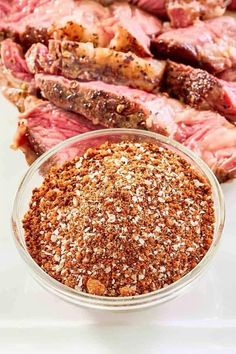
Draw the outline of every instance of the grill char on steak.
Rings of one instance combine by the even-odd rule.
[[[37,42],[46,43],[51,35],[57,38],[65,38],[85,42],[92,41],[96,46],[109,47],[113,47],[118,50],[125,51],[132,50],[142,56],[151,55],[149,50],[151,37],[160,33],[162,25],[160,21],[155,17],[125,3],[115,4],[107,8],[91,0],[82,0],[78,1],[70,0],[50,0],[43,3],[43,1],[30,13],[26,13],[24,17],[17,18],[7,17],[1,21],[0,30],[2,37],[9,36],[20,42],[26,47]]]
[[[162,34],[153,41],[153,50],[156,54],[156,55],[168,58],[205,69],[214,74],[222,72],[227,69],[230,69],[236,67],[236,21],[234,18],[227,16],[223,16],[217,18],[205,21],[201,21],[190,27],[181,29],[170,30]]]
[[[106,48],[94,48],[93,43],[82,43],[67,41],[49,40],[49,50],[42,44],[38,43],[32,46],[26,54],[26,60],[29,68],[32,73],[41,73],[60,74],[67,78],[83,81],[101,80],[107,83],[125,85],[135,88],[142,89],[149,92],[158,92],[165,67],[165,62],[152,59],[145,59],[138,57],[131,52],[127,53],[123,53]]]
[[[115,127],[138,128],[145,127],[145,123],[149,112],[141,105],[134,100],[126,97],[125,93],[129,92],[129,88],[125,86],[119,86],[109,85],[99,81],[84,83],[80,83],[74,80],[69,80],[62,77],[49,75],[37,74],[35,77],[37,87],[40,89],[44,97],[57,106],[83,115],[89,119],[93,119],[93,123],[96,124],[101,123],[107,127]],[[135,92],[139,93],[139,90],[131,90]]]
[[[140,125],[149,129],[169,136],[178,141],[198,154],[209,166],[215,173],[221,182],[236,176],[236,128],[220,115],[210,111],[199,111],[184,105],[178,101],[162,94],[156,95],[150,94],[143,91],[105,84],[101,82],[80,83],[60,77],[38,74],[36,77],[36,81],[43,95],[50,101],[58,107],[70,110],[83,115],[94,122],[102,124],[109,127],[113,126],[124,127],[140,127]],[[109,121],[106,115],[110,108],[114,113]],[[136,108],[131,110],[136,102]],[[94,100],[90,101],[93,95]],[[71,87],[72,89],[73,95],[71,95]]]
[[[177,98],[184,100],[185,103],[202,110],[212,110],[217,111],[224,116],[233,121],[236,122],[236,83],[232,83],[221,80],[217,78],[205,71],[200,69],[196,69],[186,65],[172,62],[168,62],[165,77],[165,84],[170,94]]]

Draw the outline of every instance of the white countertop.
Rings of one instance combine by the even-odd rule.
[[[223,187],[226,203],[226,224],[220,248],[208,272],[190,288],[187,293],[169,303],[140,312],[126,313],[112,313],[88,310],[71,305],[64,302],[40,287],[30,276],[15,248],[12,237],[10,220],[13,201],[17,186],[27,167],[22,153],[13,151],[9,147],[16,128],[16,109],[0,97],[0,117],[1,121],[0,144],[0,299],[0,354],[68,353],[99,354],[147,354],[151,353],[172,354],[218,353],[229,354],[236,353],[236,198],[236,182],[226,183]]]

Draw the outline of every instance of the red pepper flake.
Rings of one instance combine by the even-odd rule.
[[[45,272],[63,284],[81,291],[96,295],[115,296],[132,296],[147,293],[165,287],[182,277],[196,266],[204,256],[212,243],[214,230],[214,209],[211,188],[207,181],[184,159],[168,149],[148,143],[138,143],[123,142],[114,144],[107,143],[97,148],[88,149],[83,156],[67,162],[61,167],[53,167],[45,178],[42,185],[34,190],[29,210],[24,217],[23,223],[27,248],[31,256]]]

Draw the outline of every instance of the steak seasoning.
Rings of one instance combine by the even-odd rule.
[[[212,243],[214,230],[214,210],[211,187],[205,179],[184,159],[170,150],[151,143],[142,143],[122,142],[120,143],[106,143],[96,148],[89,148],[83,156],[67,162],[61,167],[53,167],[45,178],[42,185],[34,190],[28,211],[24,217],[23,224],[28,251],[37,264],[52,277],[69,287],[91,294],[109,296],[131,296],[143,294],[165,287],[181,278],[190,271],[202,260]]]

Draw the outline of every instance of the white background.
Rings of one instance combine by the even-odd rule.
[[[226,183],[223,187],[226,203],[226,223],[221,246],[208,272],[190,288],[187,293],[169,303],[147,310],[131,313],[111,313],[87,310],[70,305],[41,289],[29,275],[15,248],[12,238],[10,220],[13,201],[19,181],[27,169],[25,161],[22,153],[13,151],[9,148],[16,126],[16,109],[0,97],[0,117],[1,121],[0,142],[0,354],[66,353],[101,354],[126,354],[179,353],[183,354],[208,353],[236,353],[236,182]]]

